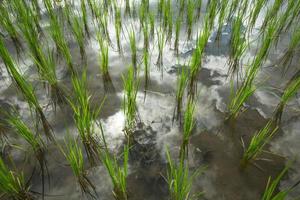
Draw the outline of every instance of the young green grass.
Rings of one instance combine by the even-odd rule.
[[[62,152],[69,164],[75,177],[76,177],[78,183],[83,194],[87,194],[88,195],[94,199],[96,199],[95,195],[97,195],[95,186],[94,185],[90,180],[87,175],[87,173],[84,168],[84,160],[82,151],[78,144],[76,140],[69,137],[68,136],[66,140],[65,138],[65,151],[62,147],[61,150]]]
[[[34,110],[36,114],[37,122],[41,121],[44,129],[45,134],[48,139],[53,141],[54,140],[54,136],[53,136],[51,127],[44,114],[42,108],[39,103],[38,100],[37,96],[35,94],[33,86],[28,82],[25,79],[18,71],[14,62],[13,59],[4,45],[3,41],[0,37],[0,56],[1,56],[4,63],[9,74],[16,86],[21,92],[23,96],[26,100],[31,110]]]
[[[217,32],[215,40],[218,41],[220,41],[222,32],[222,29],[224,25],[224,23],[228,16],[227,15],[229,14],[228,9],[229,0],[224,0],[222,1],[221,1],[219,10],[218,25]]]
[[[175,28],[175,36],[174,45],[174,49],[177,56],[179,52],[179,42],[180,32],[181,28],[182,20],[180,16],[178,16],[176,21]]]
[[[248,165],[250,163],[256,160],[258,157],[262,152],[264,147],[270,140],[276,132],[278,129],[279,128],[275,125],[273,120],[271,119],[261,130],[252,137],[250,142],[247,148],[243,145],[245,150],[242,157],[240,164],[241,165],[241,169],[245,169]]]
[[[94,126],[95,120],[98,115],[100,108],[98,110],[94,110],[91,106],[91,97],[88,92],[87,85],[87,78],[86,71],[83,71],[81,78],[76,77],[78,76],[73,75],[72,79],[72,83],[74,92],[75,100],[69,100],[69,102],[73,111],[73,116],[78,132],[80,138],[83,144],[89,161],[91,166],[95,166],[98,158],[97,155],[98,144],[97,140],[93,137],[94,131]]]
[[[192,34],[192,30],[194,18],[195,3],[194,0],[188,0],[187,3],[187,21],[186,19],[187,23],[187,34],[188,40],[189,40],[193,39],[191,38]]]
[[[129,39],[131,52],[131,56],[132,64],[136,72],[137,70],[137,53],[136,38],[135,32],[133,28],[132,29],[129,34]]]
[[[177,164],[173,161],[171,157],[168,149],[167,148],[166,152],[168,164],[169,167],[167,175],[167,180],[166,178],[169,187],[169,191],[170,199],[173,200],[181,200],[194,199],[198,199],[200,195],[204,194],[200,192],[197,194],[193,195],[191,194],[191,190],[194,180],[205,170],[202,168],[198,169],[193,173],[191,175],[188,164],[182,160]]]
[[[21,173],[14,172],[9,169],[5,164],[1,157],[0,158],[0,189],[2,194],[9,199],[22,200],[33,200],[34,198],[33,194],[30,192],[30,188],[26,185],[24,175]]]
[[[176,106],[174,110],[173,119],[179,120],[179,123],[181,123],[181,119],[182,103],[183,98],[184,94],[188,81],[188,77],[187,73],[185,69],[183,69],[180,71],[182,72],[177,75],[177,82],[176,99]]]
[[[130,66],[128,70],[127,76],[122,76],[123,81],[124,93],[123,104],[123,108],[125,116],[125,133],[129,140],[129,142],[132,138],[132,131],[134,128],[136,124],[137,116],[137,111],[138,113],[136,100],[139,84],[139,80],[136,80],[135,70],[134,70],[133,66]]]
[[[80,51],[81,58],[85,61],[86,59],[85,45],[84,30],[84,25],[82,21],[81,21],[79,17],[73,14],[71,21],[71,30],[79,47]]]

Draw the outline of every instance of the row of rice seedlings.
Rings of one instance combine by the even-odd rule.
[[[218,41],[220,41],[222,32],[222,29],[224,25],[224,23],[227,18],[229,14],[228,6],[229,0],[225,0],[221,1],[219,10],[218,25],[216,36],[215,40]]]
[[[169,190],[170,199],[173,200],[181,200],[194,199],[198,199],[203,193],[201,192],[197,192],[199,193],[191,195],[191,190],[194,180],[205,170],[202,168],[198,169],[193,173],[190,172],[189,167],[187,163],[183,161],[180,161],[178,165],[173,161],[171,157],[168,148],[166,151],[168,166],[169,166],[166,180],[168,184]]]
[[[81,58],[85,61],[86,60],[85,43],[84,25],[82,21],[78,16],[74,15],[74,12],[71,21],[71,30],[79,47],[80,51]]]
[[[159,68],[161,68],[161,69],[163,73],[163,68],[162,70],[161,66],[163,66],[163,52],[165,45],[166,41],[166,37],[165,33],[160,26],[159,31],[157,28],[157,40],[158,52],[158,56],[156,64],[157,64]]]
[[[277,191],[277,187],[278,188],[280,182],[282,179],[287,173],[291,166],[292,162],[289,162],[277,177],[273,180],[271,180],[271,177],[269,177],[264,193],[261,199],[262,200],[282,200],[286,199],[289,193],[298,185],[299,185],[300,181],[290,187],[282,189],[283,190]]]
[[[180,74],[177,75],[177,82],[176,99],[176,106],[174,110],[173,119],[179,120],[180,124],[181,122],[181,118],[182,104],[183,98],[187,83],[188,83],[188,76],[186,70],[182,69]]]
[[[14,45],[16,49],[18,54],[19,54],[21,49],[22,49],[22,45],[20,40],[20,36],[15,26],[14,25],[13,19],[12,19],[10,14],[4,3],[4,2],[0,4],[0,25],[8,34]]]
[[[279,128],[275,125],[273,120],[271,119],[261,130],[252,137],[248,147],[245,147],[245,145],[243,142],[244,152],[240,163],[241,169],[244,169],[251,163],[255,165],[255,163],[253,163],[263,151],[264,146],[267,144],[276,132],[278,129]]]
[[[84,160],[82,151],[78,144],[76,140],[69,137],[68,136],[66,140],[65,138],[65,150],[61,147],[60,147],[62,152],[71,168],[73,173],[76,178],[82,192],[82,194],[86,194],[95,199],[95,195],[97,195],[95,186],[94,185],[90,180],[87,175],[87,173],[85,169],[84,168]]]
[[[33,87],[30,83],[26,81],[24,77],[19,73],[13,60],[13,59],[4,45],[3,41],[0,37],[0,57],[1,55],[3,61],[10,76],[28,103],[30,109],[35,111],[37,119],[36,122],[38,122],[41,120],[44,131],[47,138],[48,139],[53,141],[54,140],[54,136],[53,136],[51,127],[44,114],[42,108],[39,103]]]
[[[101,151],[99,151],[99,155],[101,159],[102,162],[106,168],[111,179],[113,186],[113,195],[116,200],[126,200],[128,199],[127,188],[127,180],[126,180],[128,173],[128,168],[129,150],[129,146],[128,144],[124,146],[123,155],[123,165],[122,167],[119,163],[118,158],[110,153],[106,143],[103,131],[101,124],[100,123],[101,135],[102,133],[102,138],[104,145],[104,149]]]
[[[182,20],[180,16],[178,16],[175,24],[175,36],[174,45],[174,49],[177,56],[179,52],[179,41],[180,33],[182,22]]]
[[[263,36],[262,40],[262,44],[252,62],[246,71],[245,77],[240,87],[238,87],[236,91],[233,91],[233,87],[232,87],[230,100],[229,107],[228,105],[229,115],[228,120],[232,120],[236,118],[238,116],[243,105],[254,92],[256,88],[253,84],[253,82],[262,64],[265,60],[268,54],[270,48],[274,40],[274,38],[276,31],[276,21],[271,21],[273,22],[270,22],[267,28],[266,32]]]
[[[136,73],[137,69],[137,53],[136,38],[135,32],[133,28],[132,28],[129,34],[129,39],[131,52],[131,56],[132,64],[135,70]]]
[[[187,3],[187,21],[186,19],[187,23],[187,39],[189,40],[193,39],[191,38],[192,34],[192,29],[194,20],[194,16],[195,4],[194,0],[188,0]]]
[[[85,0],[81,0],[80,3],[82,18],[83,23],[85,32],[88,37],[90,37],[90,33],[88,25],[87,12],[87,10]]]
[[[278,124],[279,123],[280,123],[283,111],[288,102],[296,95],[300,88],[300,78],[299,73],[300,72],[296,73],[288,83],[280,99],[280,101],[276,109],[275,114],[275,118]]]
[[[269,8],[268,9],[266,14],[264,18],[263,25],[262,23],[261,29],[264,29],[267,25],[267,24],[271,19],[272,18],[277,17],[277,14],[285,1],[281,0],[275,0],[271,7]]]
[[[8,118],[7,120],[10,125],[15,129],[17,134],[23,138],[31,147],[33,151],[35,157],[39,164],[41,172],[42,186],[42,197],[44,200],[44,193],[45,195],[44,189],[44,185],[45,171],[46,169],[46,173],[48,173],[46,160],[45,157],[45,146],[39,134],[35,135],[30,129],[20,118],[20,117],[15,114],[8,114]]]
[[[139,84],[139,80],[136,80],[136,73],[133,66],[130,66],[128,70],[127,76],[122,75],[124,91],[123,106],[123,108],[125,116],[125,134],[129,142],[131,142],[133,138],[132,137],[133,130],[136,124],[137,116],[137,111],[138,113],[136,100]]]
[[[71,73],[73,74],[75,73],[72,61],[72,57],[66,40],[64,35],[65,35],[58,18],[53,9],[52,1],[50,0],[43,0],[45,7],[47,10],[50,20],[50,34],[56,46],[57,52],[62,54],[64,58]]]
[[[179,156],[180,160],[184,160],[188,155],[188,150],[189,140],[195,125],[195,121],[194,117],[195,111],[195,104],[193,100],[191,99],[189,99],[187,103],[186,108],[184,115],[183,128],[183,132],[182,143],[180,148],[180,152]]]
[[[74,95],[75,99],[73,100],[69,100],[69,102],[73,111],[73,117],[81,140],[83,144],[89,161],[91,166],[95,166],[98,157],[97,155],[98,143],[94,136],[93,137],[94,131],[94,123],[99,112],[100,108],[98,110],[94,110],[91,106],[91,97],[88,92],[87,85],[87,78],[86,71],[83,71],[80,78],[74,75],[72,77],[72,83],[74,91]]]
[[[248,26],[249,30],[247,31],[251,32],[253,29],[256,23],[257,19],[259,15],[259,14],[266,4],[267,2],[267,0],[255,0],[254,3],[254,5],[252,9],[249,10],[251,10],[249,18],[249,24]]]
[[[2,158],[0,156],[0,189],[2,194],[9,199],[24,200],[32,200],[35,198],[34,197],[31,191],[30,193],[30,188],[27,184],[25,180],[25,178],[22,172],[20,173],[12,171],[6,166]]]

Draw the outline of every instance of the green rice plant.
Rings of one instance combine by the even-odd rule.
[[[87,194],[88,195],[94,199],[96,199],[95,195],[97,195],[95,186],[94,185],[90,180],[87,175],[87,173],[85,169],[84,168],[84,161],[83,154],[81,149],[78,145],[76,140],[69,137],[68,136],[66,140],[65,138],[65,151],[62,147],[61,150],[62,152],[69,164],[75,177],[76,177],[78,183],[83,194]]]
[[[125,0],[125,14],[130,15],[131,11],[129,10],[131,10],[130,5],[130,0]]]
[[[160,21],[161,20],[162,14],[164,10],[165,0],[159,0],[157,6],[157,12],[159,16]]]
[[[281,0],[275,0],[271,7],[269,8],[268,9],[266,14],[264,18],[263,25],[262,23],[261,29],[264,29],[267,25],[267,24],[271,19],[272,18],[277,17],[277,14],[285,1]]]
[[[161,27],[160,28],[160,29],[156,31],[157,33],[157,40],[158,52],[158,56],[156,64],[157,64],[159,68],[163,65],[163,51],[165,46],[166,40],[165,32],[163,31]]]
[[[129,34],[129,39],[131,52],[131,56],[132,64],[136,72],[137,68],[137,53],[136,38],[134,29],[132,27],[132,29]]]
[[[284,176],[288,171],[292,163],[293,162],[289,162],[281,172],[275,179],[271,181],[271,177],[269,177],[266,187],[266,188],[262,197],[261,200],[285,200],[289,192],[290,192],[300,183],[299,181],[295,184],[292,186],[288,188],[286,188],[278,192],[276,192],[280,182]]]
[[[185,5],[185,0],[179,0],[179,16],[182,16],[184,11]]]
[[[176,21],[175,28],[175,36],[174,45],[174,49],[177,56],[179,52],[179,40],[181,27],[182,21],[183,20],[179,17],[181,16],[178,16]]]
[[[30,192],[30,188],[26,185],[24,175],[21,173],[14,172],[9,169],[5,164],[1,157],[0,158],[0,187],[1,193],[9,199],[22,200],[33,200],[34,198],[33,194]]]
[[[196,0],[195,4],[196,12],[196,19],[199,19],[201,15],[202,4],[202,0]]]
[[[222,32],[222,30],[224,23],[228,16],[227,15],[229,14],[228,9],[229,0],[225,0],[221,1],[219,10],[218,25],[217,32],[215,40],[218,41],[220,40]]]
[[[146,20],[146,13],[147,15],[146,11],[147,12],[145,7],[145,3],[144,5],[142,0],[139,8],[139,20],[142,28],[143,28],[145,20]]]
[[[7,7],[6,7],[3,2],[1,5],[0,3],[0,27],[2,27],[9,35],[9,36],[13,43],[16,49],[18,54],[19,54],[21,49],[22,49],[22,45],[20,39],[20,35],[17,30],[15,26],[14,25],[13,20],[10,15]]]
[[[169,23],[170,19],[172,22],[172,17],[171,4],[171,0],[164,0],[163,13],[163,24],[164,30],[167,30],[168,28]]]
[[[179,156],[181,160],[185,160],[183,159],[188,156],[188,150],[189,140],[195,125],[194,113],[195,111],[195,104],[193,100],[191,99],[189,99],[187,105],[186,104],[186,109],[184,115],[183,128],[183,132],[182,143],[180,148],[180,152]]]
[[[291,12],[285,12],[288,17],[287,18],[286,23],[284,23],[285,27],[284,29],[286,29],[283,31],[287,32],[287,31],[292,25],[295,20],[297,20],[298,15],[299,17],[300,7],[300,2],[298,1],[295,2],[295,1],[292,2],[288,1],[288,7],[287,9],[291,7],[293,8],[290,10],[289,11]]]
[[[176,99],[176,106],[174,110],[173,119],[179,120],[180,124],[181,123],[181,119],[182,103],[183,98],[184,94],[188,81],[188,77],[187,72],[183,69],[182,69],[180,74],[177,75],[177,82]]]
[[[70,105],[73,111],[73,116],[78,132],[80,138],[83,144],[89,161],[91,166],[95,166],[97,159],[97,150],[99,145],[97,141],[93,135],[94,133],[94,126],[96,118],[97,117],[101,107],[96,110],[91,107],[91,97],[88,92],[87,87],[87,76],[85,70],[82,74],[81,78],[76,77],[78,76],[73,75],[72,80],[73,90],[75,98],[74,100],[69,100]]]
[[[257,19],[259,15],[259,14],[266,4],[267,2],[267,0],[255,0],[254,2],[254,6],[251,10],[249,18],[249,26],[248,24],[249,31],[252,31],[256,23]]]
[[[33,9],[39,19],[41,18],[41,10],[38,0],[32,0],[31,3]]]
[[[277,123],[280,123],[283,111],[288,102],[296,95],[300,88],[300,79],[299,72],[295,74],[288,83],[284,90],[279,103],[275,111],[275,119]]]
[[[67,20],[66,19],[67,23],[71,26],[69,27],[72,27],[72,19],[71,21],[72,17],[71,16],[73,15],[71,6],[72,2],[67,0],[64,0],[64,4],[65,6],[63,8],[63,15]]]
[[[210,0],[208,5],[207,6],[207,12],[204,18],[204,29],[207,29],[207,31],[211,32],[214,26],[215,17],[216,17],[218,10],[217,11],[218,5],[218,0]]]
[[[137,113],[138,112],[137,107],[136,99],[139,85],[139,80],[136,80],[135,70],[134,70],[133,66],[130,66],[128,70],[127,76],[122,75],[124,91],[123,106],[123,108],[125,116],[125,133],[130,142],[132,135],[132,131],[136,125]]]
[[[145,85],[145,92],[148,88],[148,86],[150,79],[150,71],[149,67],[150,69],[149,58],[149,51],[145,48],[143,51],[143,59],[144,69]]]
[[[10,125],[15,129],[17,134],[23,138],[31,147],[34,153],[34,155],[39,164],[41,172],[42,186],[42,198],[44,199],[45,192],[44,183],[45,174],[45,170],[49,177],[49,175],[47,169],[47,165],[45,157],[45,147],[44,143],[41,138],[39,134],[35,135],[25,123],[21,120],[19,116],[17,116],[14,114],[9,114],[7,115],[8,119],[7,120]]]
[[[195,3],[194,0],[188,0],[187,3],[187,30],[188,40],[191,40],[192,32],[192,30],[194,18]]]
[[[126,200],[128,199],[127,188],[127,180],[126,180],[128,173],[128,169],[129,149],[129,145],[125,144],[123,152],[123,166],[120,165],[117,156],[114,155],[110,153],[106,142],[103,130],[101,123],[99,125],[100,127],[102,139],[104,146],[103,150],[99,149],[99,158],[100,156],[102,162],[106,168],[111,179],[113,186],[113,195],[116,200]]]
[[[84,25],[81,20],[80,20],[78,16],[74,15],[73,14],[71,21],[71,30],[76,41],[79,46],[81,58],[84,60],[86,60],[85,44],[84,33]]]
[[[155,17],[153,12],[149,12],[149,17],[150,31],[150,37],[151,35],[153,40],[155,33]]]
[[[142,28],[143,32],[144,46],[144,50],[148,52],[149,50],[149,27],[147,23],[147,21],[143,26]]]
[[[105,34],[106,39],[110,44],[111,42],[109,41],[111,41],[108,28],[108,11],[103,11],[101,14],[100,20],[100,24],[102,28],[103,32],[104,36]]]
[[[149,11],[149,0],[142,0],[141,2],[143,7],[144,7],[146,12],[148,13]]]
[[[90,37],[89,29],[88,24],[87,14],[87,10],[85,0],[80,0],[81,11],[83,24],[84,25],[84,29],[87,36]]]
[[[95,17],[95,16],[96,10],[95,12],[96,8],[96,5],[95,7],[96,1],[94,0],[87,0],[88,5],[92,13],[92,16]]]
[[[230,42],[230,46],[229,63],[229,67],[228,74],[234,75],[232,74],[238,74],[240,61],[241,58],[245,52],[248,46],[245,33],[242,29],[243,27],[243,18],[239,16],[238,16],[232,20],[232,32]]]
[[[230,5],[228,13],[228,17],[227,15],[228,19],[226,20],[230,21],[231,21],[231,20],[235,14],[237,9],[238,9],[239,5],[239,3],[242,1],[238,0],[232,0],[229,5]]]
[[[204,169],[204,168],[197,169],[194,173],[190,174],[189,166],[184,161],[180,161],[180,163],[176,164],[172,159],[170,155],[169,151],[167,148],[166,152],[169,169],[168,170],[167,177],[166,181],[167,181],[169,187],[169,191],[170,199],[173,200],[181,200],[194,199],[198,198],[204,193],[200,192],[199,193],[192,195],[191,193],[191,189],[194,181],[199,175],[203,173]]]
[[[122,51],[121,43],[120,39],[121,35],[122,26],[121,11],[119,7],[117,6],[115,6],[115,25],[116,37],[118,52],[121,53]]]
[[[53,141],[54,140],[54,136],[53,136],[51,127],[44,114],[42,108],[39,103],[38,100],[37,96],[35,94],[33,86],[28,82],[25,79],[18,71],[14,62],[13,59],[4,45],[3,41],[0,37],[0,56],[1,56],[4,63],[9,74],[16,86],[21,92],[23,96],[26,100],[30,108],[30,109],[35,111],[37,120],[35,121],[37,122],[41,121],[44,129],[45,134],[48,139]]]
[[[245,169],[248,165],[250,163],[256,160],[258,157],[263,151],[264,146],[267,144],[274,135],[278,129],[279,128],[275,125],[273,120],[272,119],[268,121],[268,122],[263,128],[252,137],[250,142],[247,148],[245,146],[243,142],[244,150],[244,152],[240,163],[241,169]]]

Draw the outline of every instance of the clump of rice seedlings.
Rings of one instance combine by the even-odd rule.
[[[130,5],[130,0],[125,0],[125,13],[126,15],[130,15],[131,11],[129,10],[131,10]]]
[[[44,4],[46,9],[47,9],[50,19],[50,34],[56,46],[57,52],[62,54],[64,58],[71,73],[74,73],[74,69],[73,66],[71,53],[67,43],[65,39],[64,33],[58,18],[56,14],[54,13],[53,8],[51,1],[52,0],[44,0]]]
[[[187,30],[188,40],[191,40],[192,32],[193,23],[194,19],[194,10],[195,4],[193,0],[188,0],[187,3]]]
[[[121,35],[122,26],[121,11],[119,7],[117,6],[115,6],[115,25],[116,37],[118,52],[121,53],[122,51],[121,43],[120,39]]]
[[[167,30],[168,28],[169,23],[170,19],[172,21],[171,3],[171,0],[166,0],[165,2],[164,0],[163,13],[163,24],[164,30]]]
[[[182,102],[186,86],[188,82],[188,77],[187,72],[183,69],[182,69],[180,74],[177,75],[177,82],[176,99],[176,105],[173,116],[173,121],[174,119],[179,120],[180,124],[181,123],[181,119],[182,103]]]
[[[269,177],[266,187],[266,188],[262,197],[261,200],[282,200],[286,199],[287,196],[289,192],[290,192],[300,183],[299,181],[295,184],[292,186],[288,188],[286,188],[278,192],[276,192],[277,188],[278,187],[281,180],[288,171],[292,163],[293,162],[289,162],[281,172],[275,179],[271,181],[271,177]]]
[[[267,25],[267,24],[271,19],[272,18],[277,17],[277,14],[280,9],[282,5],[285,1],[281,0],[275,0],[271,7],[269,8],[268,9],[265,17],[264,18],[263,25],[262,23],[261,29],[264,29]]]
[[[101,151],[99,151],[99,155],[101,159],[102,162],[106,168],[108,172],[112,182],[113,186],[113,195],[116,200],[126,200],[128,199],[127,188],[127,183],[126,179],[128,174],[128,166],[129,150],[129,146],[128,144],[124,146],[123,155],[123,165],[122,167],[119,163],[118,158],[110,153],[106,143],[101,124],[100,123],[101,135],[102,133],[102,138],[104,145],[104,149]]]
[[[272,120],[270,120],[261,130],[252,137],[248,147],[245,147],[244,142],[243,145],[245,150],[244,152],[240,163],[241,169],[245,169],[248,165],[251,162],[255,161],[262,152],[264,147],[270,140],[276,132],[278,129],[278,127],[276,125],[274,128],[274,121]]]
[[[4,198],[7,197],[8,199],[25,200],[33,200],[34,198],[33,194],[30,192],[30,188],[26,185],[25,179],[23,174],[11,171],[5,164],[1,157],[0,158],[0,188],[2,195],[3,193]]]
[[[87,173],[85,169],[84,168],[84,161],[83,154],[81,149],[78,145],[75,139],[68,138],[65,142],[65,151],[62,147],[61,150],[62,152],[69,164],[71,168],[73,173],[76,178],[82,192],[82,194],[86,194],[93,198],[94,199],[96,199],[95,195],[97,195],[95,186],[94,185],[90,180],[87,175]]]
[[[272,43],[273,43],[275,34],[276,32],[276,25],[275,21],[271,21],[273,22],[270,22],[264,35],[262,39],[262,44],[256,55],[254,59],[246,71],[245,77],[240,87],[234,92],[232,88],[231,94],[231,98],[229,106],[228,105],[230,116],[229,114],[228,120],[230,120],[234,119],[238,116],[243,105],[254,92],[256,88],[253,84],[253,82],[262,64],[266,58],[267,56]]]
[[[157,30],[157,38],[158,52],[158,56],[156,64],[157,64],[159,68],[163,65],[163,52],[165,45],[166,39],[165,32],[160,28],[161,29]]]
[[[19,38],[20,36],[17,30],[14,25],[10,15],[7,9],[3,3],[1,4],[0,5],[0,25],[9,35],[9,36],[13,43],[16,49],[18,54],[19,54],[21,49],[22,49],[22,45],[20,40]]]
[[[176,21],[175,30],[175,36],[174,45],[174,49],[177,56],[179,52],[179,42],[180,32],[181,28],[182,20],[180,16],[178,16]]]
[[[225,19],[227,19],[227,16],[225,16],[229,14],[228,12],[228,8],[227,10],[228,6],[229,0],[224,0],[222,1],[221,1],[219,10],[218,25],[217,32],[215,40],[218,41],[220,40],[222,32],[223,24],[224,26]]]
[[[72,79],[72,83],[74,91],[75,99],[73,100],[69,100],[69,102],[73,111],[73,117],[81,140],[83,144],[89,161],[91,166],[95,166],[98,157],[97,156],[98,143],[93,135],[94,131],[94,123],[100,109],[98,110],[93,110],[90,103],[91,97],[88,92],[87,87],[87,80],[86,71],[84,71],[81,78],[76,77],[78,76],[73,75]]]
[[[87,16],[87,10],[85,0],[81,0],[80,3],[81,8],[82,18],[83,23],[85,32],[88,37],[90,37],[89,29],[87,19],[88,21]]]
[[[84,25],[81,20],[80,20],[78,16],[74,15],[73,14],[71,21],[71,30],[74,36],[76,41],[79,46],[81,58],[84,60],[86,60],[85,44],[84,33]]]
[[[45,147],[44,143],[41,138],[39,134],[35,135],[30,129],[19,117],[14,115],[15,114],[8,114],[8,118],[7,120],[10,125],[14,128],[15,128],[17,134],[21,136],[31,147],[34,153],[34,155],[39,164],[41,170],[42,186],[42,196],[44,199],[44,182],[45,170],[47,170],[47,164],[45,158]]]
[[[248,25],[249,31],[253,31],[251,30],[253,29],[255,25],[260,12],[266,4],[267,2],[267,0],[255,0],[254,4],[254,8],[252,9],[251,10],[249,20],[249,27]]]
[[[193,183],[193,182],[199,175],[203,173],[204,169],[202,168],[198,169],[193,173],[191,174],[187,163],[181,160],[178,165],[173,161],[168,150],[168,148],[166,152],[168,164],[169,167],[166,180],[168,184],[169,188],[169,192],[170,198],[172,200],[179,200],[196,199],[204,193],[201,192],[193,195],[191,194],[191,190]]]
[[[279,123],[280,123],[283,111],[286,105],[290,100],[291,98],[295,96],[300,88],[300,78],[299,73],[300,72],[296,73],[288,83],[280,99],[280,101],[275,111],[275,118],[278,124]]]
[[[237,16],[237,17],[233,19],[232,24],[232,32],[230,42],[230,48],[229,63],[229,67],[228,74],[234,75],[235,73],[238,74],[239,68],[240,60],[246,50],[248,45],[246,39],[245,33],[242,29],[243,25],[242,19],[243,20],[241,16]]]
[[[36,95],[35,94],[33,86],[28,82],[25,79],[19,72],[17,69],[15,64],[11,56],[8,51],[4,45],[3,41],[0,37],[0,57],[1,55],[3,61],[10,76],[28,103],[29,107],[36,112],[37,122],[41,120],[44,131],[47,138],[48,139],[53,141],[54,140],[54,136],[53,136],[51,127],[44,114],[42,108],[39,103]]]
[[[135,71],[133,67],[134,66],[130,66],[128,70],[127,76],[122,76],[124,89],[123,108],[125,116],[125,134],[129,141],[131,141],[132,137],[132,131],[135,126],[137,118],[137,111],[138,113],[136,99],[139,85],[139,81],[137,79],[136,81]]]
[[[188,150],[189,140],[195,125],[194,115],[195,107],[195,103],[192,101],[194,100],[189,99],[187,105],[186,104],[186,109],[184,115],[183,128],[183,132],[182,143],[180,149],[180,155],[179,155],[181,160],[188,156]]]
[[[111,39],[110,38],[108,27],[108,11],[104,10],[106,11],[104,11],[99,15],[101,15],[100,20],[100,25],[102,29],[103,33],[103,35],[105,35],[107,41],[110,43]]]
[[[136,38],[134,29],[132,29],[129,34],[129,39],[131,51],[131,56],[132,64],[136,72],[137,68],[137,53]]]
[[[100,59],[100,69],[102,73],[103,82],[104,84],[104,88],[106,92],[112,92],[114,91],[114,87],[109,73],[109,62],[108,45],[106,41],[104,40],[99,32],[97,32],[97,38],[100,48],[99,61]]]

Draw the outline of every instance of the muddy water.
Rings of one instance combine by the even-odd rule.
[[[279,155],[264,154],[263,158],[267,158],[271,161],[257,161],[256,166],[252,165],[243,171],[238,167],[243,150],[241,139],[247,144],[254,133],[264,126],[278,103],[280,90],[299,67],[299,55],[295,56],[288,74],[284,77],[279,67],[270,67],[282,53],[288,44],[289,34],[283,36],[277,47],[272,49],[266,62],[257,79],[263,86],[259,88],[246,105],[248,109],[240,115],[234,127],[225,123],[230,84],[227,78],[230,25],[225,25],[220,42],[214,43],[214,32],[206,48],[203,67],[198,77],[198,92],[196,108],[196,126],[191,139],[189,159],[191,170],[206,166],[205,173],[197,178],[193,187],[194,192],[204,191],[203,199],[212,200],[254,200],[259,199],[265,187],[269,176],[276,176],[282,169],[287,159],[295,159],[294,165],[282,182],[279,189],[292,184],[300,179],[300,162],[296,155],[300,155],[299,111],[299,99],[295,98],[286,108],[280,130],[268,147],[270,151]],[[165,148],[168,146],[174,159],[178,155],[182,131],[178,123],[172,121],[175,104],[176,78],[177,73],[183,68],[188,68],[184,65],[191,58],[197,33],[201,28],[201,20],[193,26],[193,40],[187,42],[185,24],[181,32],[180,45],[180,55],[176,57],[172,48],[173,38],[164,49],[163,65],[160,69],[155,64],[158,56],[157,47],[157,37],[151,41],[151,59],[150,82],[145,92],[144,77],[144,71],[141,67],[139,77],[141,82],[137,100],[138,104],[139,116],[141,123],[137,131],[139,144],[133,151],[130,161],[128,181],[129,199],[138,200],[144,200],[168,199],[168,187],[164,179],[166,172]],[[131,61],[129,41],[126,31],[121,40],[124,54],[120,56],[112,47],[109,52],[109,69],[112,82],[110,86],[114,88],[107,93],[100,71],[98,61],[99,48],[94,35],[86,41],[87,59],[88,88],[92,97],[92,104],[96,107],[100,105],[105,95],[107,96],[99,118],[103,124],[104,131],[111,150],[116,153],[120,152],[125,138],[123,132],[125,118],[122,109],[123,85],[121,76],[126,73]],[[70,168],[56,146],[49,144],[46,154],[50,179],[50,185],[46,184],[46,199],[62,200],[67,199],[84,199]],[[48,105],[49,99],[42,84],[38,83],[36,73],[27,54],[23,53],[18,61],[21,70],[35,86],[40,101],[53,128],[58,143],[62,144],[67,131],[73,135],[77,135],[76,129],[73,122],[71,109],[64,104],[54,112],[53,108]],[[33,126],[27,104],[11,82],[1,62],[1,108],[6,109],[10,106],[15,106],[24,120]],[[19,170],[23,170],[27,177],[32,176],[32,191],[41,191],[41,182],[36,163],[32,154],[8,147],[5,150],[5,155],[10,154]],[[104,200],[114,199],[111,193],[112,185],[104,167],[100,164],[93,168],[86,166],[89,176],[96,187],[98,195],[97,199]],[[61,61],[57,65],[61,85],[72,95],[70,75],[66,70],[65,62]],[[67,36],[74,61],[79,72],[83,71],[85,64],[81,61],[79,51],[69,32]],[[245,65],[255,54],[259,40],[255,40],[251,45],[244,58]],[[138,44],[138,62],[142,62],[143,39],[141,31],[136,31]],[[7,133],[12,143],[22,145],[25,150],[28,146],[9,129]],[[135,30],[139,30],[137,19],[129,18],[123,18],[124,27],[134,26]],[[116,44],[115,38],[114,25],[109,23],[110,36],[114,45]],[[256,28],[251,38],[256,38],[262,20],[258,20]],[[295,197],[300,194],[299,186],[290,194],[290,198]],[[17,55],[8,38],[6,43],[11,53]],[[150,9],[155,10],[157,5],[157,1],[150,1]],[[47,27],[47,17],[43,17],[45,31]],[[204,16],[206,2],[204,2],[202,12]],[[90,21],[91,34],[95,32]],[[176,16],[176,0],[173,9]],[[96,128],[96,134],[101,132]],[[51,38],[46,35],[44,39]]]

